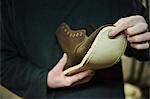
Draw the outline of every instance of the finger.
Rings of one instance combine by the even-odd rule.
[[[121,23],[128,18],[122,18],[120,19],[113,25],[116,26]]]
[[[63,56],[59,61],[54,68],[54,69],[62,71],[65,65],[66,65],[67,59],[67,54],[65,53],[64,52]]]
[[[123,31],[132,26],[126,22],[123,22],[114,27],[110,33],[109,32],[109,36],[114,36]]]
[[[131,27],[139,23],[145,23],[145,21],[143,17],[141,16],[130,16],[132,17],[128,17],[121,20],[124,20],[117,23],[113,25],[117,26],[111,30],[113,31],[109,33],[109,36],[114,36],[123,31],[129,28],[130,27]]]
[[[132,24],[130,25],[133,25],[139,23],[146,23],[145,19],[141,16],[139,15],[134,15],[136,16],[132,16],[119,19],[114,25],[116,26],[125,22],[128,22]]]
[[[73,83],[78,81],[86,77],[92,73],[92,71],[90,70],[86,70],[88,71],[84,71],[69,77],[68,78],[69,81],[73,84]]]
[[[92,74],[87,77],[86,77],[82,80],[77,82],[72,85],[73,87],[77,85],[78,85],[89,82],[92,78],[94,75],[94,73],[92,73]]]
[[[146,43],[140,44],[131,44],[131,48],[132,47],[139,50],[146,49],[150,48],[149,47],[149,43],[147,41]]]
[[[147,32],[145,33],[133,36],[132,37],[128,36],[127,39],[130,43],[138,43],[148,41],[150,41],[150,32]]]
[[[95,73],[94,72],[92,73],[83,79],[75,83],[77,85],[78,84],[82,84],[82,83],[90,81],[92,77],[93,77]]]
[[[132,35],[138,34],[144,32],[148,29],[148,24],[144,23],[141,23],[137,24],[135,26],[131,27],[130,26],[127,30],[127,34],[131,36]]]

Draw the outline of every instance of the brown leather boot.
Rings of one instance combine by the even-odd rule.
[[[99,32],[102,27],[93,32],[89,37],[87,37],[86,32],[86,30],[84,29],[78,30],[74,30],[70,29],[70,28],[66,23],[62,23],[58,28],[56,32],[56,35],[59,43],[62,49],[65,53],[67,53],[68,58],[67,63],[65,67],[65,69],[66,69],[75,65],[79,64],[89,49],[93,42],[96,36]]]
[[[113,26],[104,26],[97,29],[88,37],[87,35],[86,37],[86,32],[83,28],[83,30],[72,30],[67,24],[63,23],[63,25],[62,23],[58,29],[57,28],[56,34],[58,41],[63,51],[68,54],[68,59],[67,64],[66,64],[64,73],[67,75],[71,75],[75,73],[90,69],[93,70],[101,69],[110,67],[117,63],[120,59],[120,58],[124,53],[126,46],[127,43],[125,35],[121,33],[116,37],[112,39],[108,37],[109,32],[112,30]]]

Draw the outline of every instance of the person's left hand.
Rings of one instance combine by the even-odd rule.
[[[150,41],[150,32],[148,32],[148,25],[145,20],[142,16],[136,15],[137,16],[132,16],[124,18],[122,18],[119,20],[114,24],[115,28],[112,30],[113,31],[109,33],[109,36],[113,36],[112,37],[123,31],[125,31],[126,36],[127,34],[127,39],[130,43],[131,47],[139,50],[142,49],[147,49],[149,48],[149,44],[148,41]]]

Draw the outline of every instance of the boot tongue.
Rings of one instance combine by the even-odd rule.
[[[77,55],[75,56],[80,56],[80,58],[83,58],[84,56],[90,48],[93,43],[95,39],[98,34],[104,27],[108,26],[110,25],[105,25],[103,26],[102,26],[97,29],[93,32],[92,32],[90,36],[86,37],[85,39],[80,46],[77,51]],[[80,52],[85,52],[81,54]],[[80,51],[83,50],[85,51]],[[111,24],[111,26],[112,26],[112,25]]]
[[[77,50],[76,50],[76,57],[78,57],[78,59],[82,60],[82,59],[88,51],[93,43],[97,35],[100,31],[103,28],[101,27],[95,30],[94,32],[92,32],[90,36],[86,36],[86,38],[84,39],[84,41],[82,42],[82,44],[80,44],[80,46],[77,48]],[[90,33],[91,29],[85,31],[89,31]],[[86,33],[87,34],[87,32]],[[90,30],[90,31],[89,30]]]
[[[108,24],[104,25],[100,27],[93,32],[91,34],[88,38],[88,39],[87,43],[88,42],[94,41],[94,40],[100,31],[104,28],[108,26],[112,26],[112,24]],[[93,28],[94,30],[94,27]]]

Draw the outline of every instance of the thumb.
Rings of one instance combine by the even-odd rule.
[[[61,70],[61,72],[66,64],[67,60],[67,54],[65,53],[64,52],[63,56],[55,66],[54,69],[59,70],[57,71]]]

